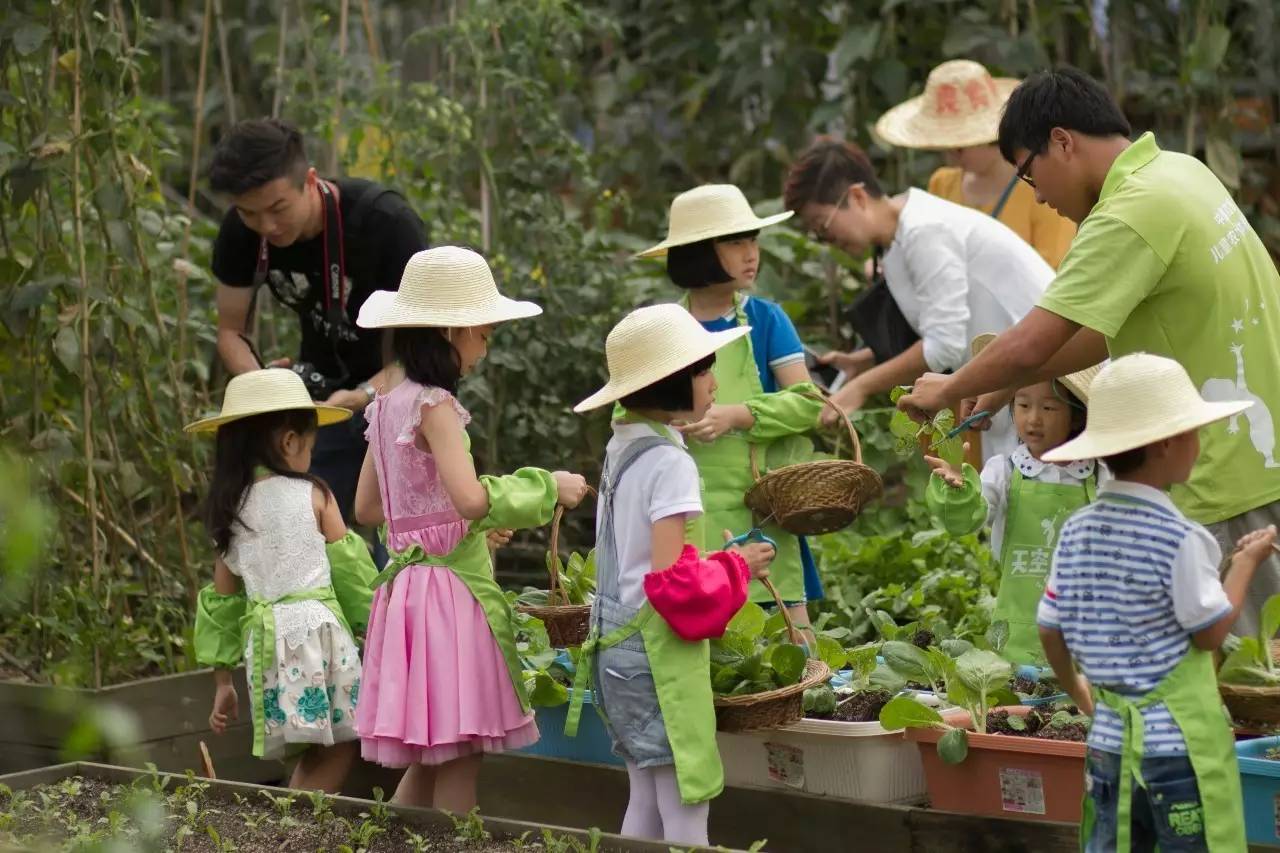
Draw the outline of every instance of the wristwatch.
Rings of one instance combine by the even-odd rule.
[[[367,396],[369,401],[372,402],[376,396],[376,387],[371,383],[367,381],[362,383],[358,387],[358,389],[364,392]]]

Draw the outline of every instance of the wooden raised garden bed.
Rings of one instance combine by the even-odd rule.
[[[610,853],[668,853],[671,845],[608,834],[477,815],[454,817],[437,810],[391,806],[383,802],[286,791],[251,784],[212,780],[89,763],[69,763],[0,777],[0,845],[11,839],[22,845],[48,834],[56,843],[80,832],[104,841],[113,838],[132,846],[145,837],[159,849],[180,849],[256,851],[348,849],[369,851],[510,851],[534,849]],[[140,798],[163,804],[162,817],[138,807]]]
[[[210,669],[145,679],[99,689],[71,688],[0,680],[0,714],[5,722],[0,727],[0,773],[19,771],[74,760],[106,758],[108,750],[91,740],[77,745],[78,738],[72,737],[79,721],[91,718],[95,709],[115,707],[129,711],[138,725],[138,748],[111,752],[112,761],[139,767],[151,761],[162,771],[178,772],[200,767],[199,743],[204,740],[220,777],[253,782],[279,781],[286,773],[279,761],[263,761],[252,757],[252,727],[244,669],[236,668],[234,678],[240,702],[239,718],[222,736],[212,734],[207,723],[215,686]]]

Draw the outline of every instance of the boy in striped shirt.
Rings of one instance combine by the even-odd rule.
[[[1099,489],[1097,501],[1073,515],[1062,530],[1038,618],[1042,643],[1057,678],[1082,710],[1095,716],[1088,747],[1082,840],[1086,850],[1236,851],[1246,849],[1240,791],[1231,729],[1218,697],[1211,653],[1219,648],[1233,624],[1257,565],[1268,555],[1277,531],[1272,526],[1241,538],[1225,578],[1218,580],[1222,554],[1212,534],[1180,514],[1165,491],[1187,479],[1200,454],[1198,428],[1239,415],[1251,401],[1205,402],[1177,361],[1136,353],[1110,363],[1091,384],[1088,428],[1076,439],[1042,456],[1049,462],[1102,457],[1116,479]]]

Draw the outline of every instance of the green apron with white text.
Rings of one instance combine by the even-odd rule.
[[[1026,478],[1014,465],[1009,486],[1000,560],[1001,576],[993,619],[1007,621],[1009,628],[1009,636],[1002,655],[1012,663],[1046,665],[1036,620],[1037,609],[1044,593],[1055,547],[1063,524],[1076,511],[1095,499],[1096,471],[1081,485],[1048,483]]]

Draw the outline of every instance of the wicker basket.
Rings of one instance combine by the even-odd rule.
[[[764,692],[737,696],[717,696],[714,701],[718,729],[727,732],[746,732],[777,728],[803,719],[803,692],[828,680],[831,675],[829,667],[820,660],[808,659],[802,678],[796,684]],[[777,592],[771,582],[766,578],[761,581],[771,593],[783,617],[792,641],[798,644],[803,642]]]
[[[560,585],[559,574],[559,534],[565,508],[561,505],[556,507],[552,522],[549,546],[549,569],[550,583],[547,606],[517,605],[516,609],[541,620],[547,631],[550,644],[557,648],[579,647],[589,635],[591,604],[576,605],[568,603],[568,595]],[[588,488],[588,492],[594,495],[595,490]],[[557,600],[564,603],[554,605]]]
[[[1223,701],[1234,720],[1246,723],[1258,724],[1262,729],[1280,723],[1280,686],[1258,686],[1227,684],[1219,683],[1219,690]],[[1280,662],[1280,640],[1272,640],[1271,645],[1271,653],[1273,660]]]
[[[859,438],[849,418],[826,396],[806,393],[809,397],[820,400],[837,411],[839,420],[846,426],[853,448],[854,460],[820,460],[784,466],[760,476],[756,444],[751,447],[751,465],[755,483],[744,496],[745,503],[758,517],[773,519],[783,530],[796,535],[820,535],[835,532],[850,525],[866,505],[883,494],[883,483],[878,473],[863,463]]]

